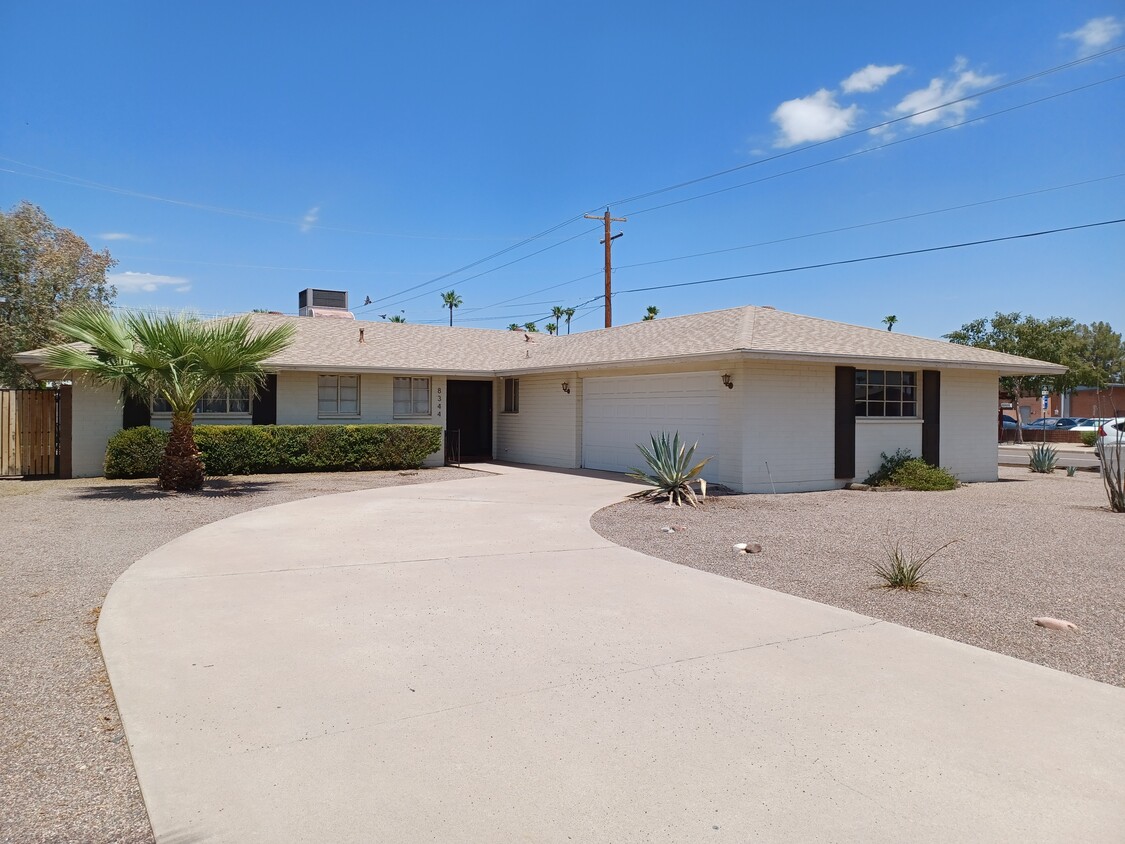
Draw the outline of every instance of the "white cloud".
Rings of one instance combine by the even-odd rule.
[[[97,236],[100,240],[109,241],[120,241],[147,242],[148,239],[134,234],[121,232],[106,232]]]
[[[1071,32],[1062,34],[1062,38],[1078,41],[1078,54],[1083,57],[1096,53],[1107,47],[1119,37],[1125,29],[1121,21],[1112,16],[1089,19],[1083,26]]]
[[[840,106],[836,101],[834,93],[824,88],[811,95],[782,102],[775,110],[771,118],[778,126],[781,133],[775,144],[780,147],[792,146],[803,142],[827,140],[838,137],[851,130],[860,113],[858,106]]]
[[[191,288],[191,283],[187,278],[164,275],[127,271],[120,273],[114,273],[107,276],[108,281],[117,288],[119,292],[126,293],[154,292],[161,288],[171,287],[177,292],[188,292]]]
[[[968,67],[968,61],[959,56],[952,69],[952,74],[949,78],[935,77],[926,87],[907,94],[894,109],[894,114],[900,116],[914,114],[907,122],[912,125],[923,126],[942,121],[953,123],[963,119],[967,113],[978,101],[971,99],[961,99],[996,82],[1000,76],[987,76],[980,74]],[[954,100],[962,100],[943,108],[935,107]]]
[[[301,233],[307,233],[318,222],[319,216],[319,206],[314,206],[308,210],[302,219],[300,226]]]
[[[865,67],[853,73],[841,83],[841,90],[845,93],[865,93],[872,92],[880,88],[892,77],[905,69],[905,65],[900,64],[892,66],[881,66],[870,64]]]

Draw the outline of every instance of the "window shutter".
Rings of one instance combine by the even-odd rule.
[[[277,375],[267,375],[259,389],[257,397],[251,403],[252,425],[269,425],[276,424],[277,416]]]
[[[940,458],[940,371],[930,370],[924,370],[922,376],[922,407],[923,415],[922,438],[922,457],[927,463],[938,467]]]
[[[855,474],[856,412],[855,389],[855,367],[837,366],[835,370],[835,479],[853,479]]]

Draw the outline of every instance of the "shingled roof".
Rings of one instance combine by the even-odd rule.
[[[716,360],[721,358],[778,359],[869,366],[911,366],[991,370],[1006,374],[1063,374],[1065,366],[947,342],[794,314],[766,307],[746,306],[655,320],[561,336],[486,329],[252,314],[251,321],[261,327],[290,322],[297,329],[293,344],[265,364],[268,369],[282,370],[376,372],[404,372],[487,376],[675,362]],[[38,351],[20,354],[16,359],[34,371],[42,366]]]

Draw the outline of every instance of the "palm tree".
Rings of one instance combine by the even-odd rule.
[[[523,331],[523,326],[513,323],[508,325],[508,330],[513,331]]]
[[[558,330],[558,325],[554,322],[550,322],[545,325],[548,334],[552,335]]]
[[[161,397],[172,409],[172,429],[160,468],[159,484],[162,489],[188,491],[202,488],[205,468],[193,436],[195,405],[213,390],[249,389],[252,395],[266,375],[261,363],[282,351],[293,341],[294,326],[285,324],[255,331],[249,316],[203,322],[194,317],[166,314],[158,317],[134,312],[118,318],[105,309],[79,308],[64,314],[52,324],[58,332],[80,344],[49,346],[45,358],[51,366],[70,373],[84,373],[97,382],[117,387],[126,395],[146,402]]]
[[[538,333],[538,328],[535,322],[528,322],[523,325],[523,327],[527,332],[532,333]]]
[[[642,317],[642,321],[650,321],[655,320],[659,312],[658,307],[650,305],[646,310],[646,314]]]
[[[566,316],[566,309],[557,305],[552,307],[551,316],[556,325]]]
[[[453,326],[453,310],[463,304],[462,299],[456,294],[454,290],[449,291],[441,294],[444,306],[449,308],[450,314],[450,326]]]
[[[388,317],[387,321],[391,323],[406,323],[407,321],[404,316],[398,314]]]
[[[887,331],[892,331],[894,324],[898,321],[897,316],[892,314],[887,316],[883,318],[882,322],[887,326]]]
[[[570,333],[570,323],[576,312],[574,308],[569,307],[564,310],[568,336]]]

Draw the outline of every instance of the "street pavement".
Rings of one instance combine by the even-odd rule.
[[[102,609],[98,633],[157,842],[373,842],[1120,841],[1125,824],[1125,690],[619,548],[590,529],[589,515],[635,488],[609,476],[492,466],[474,479],[326,496],[253,511],[195,530],[145,557],[118,579]]]

